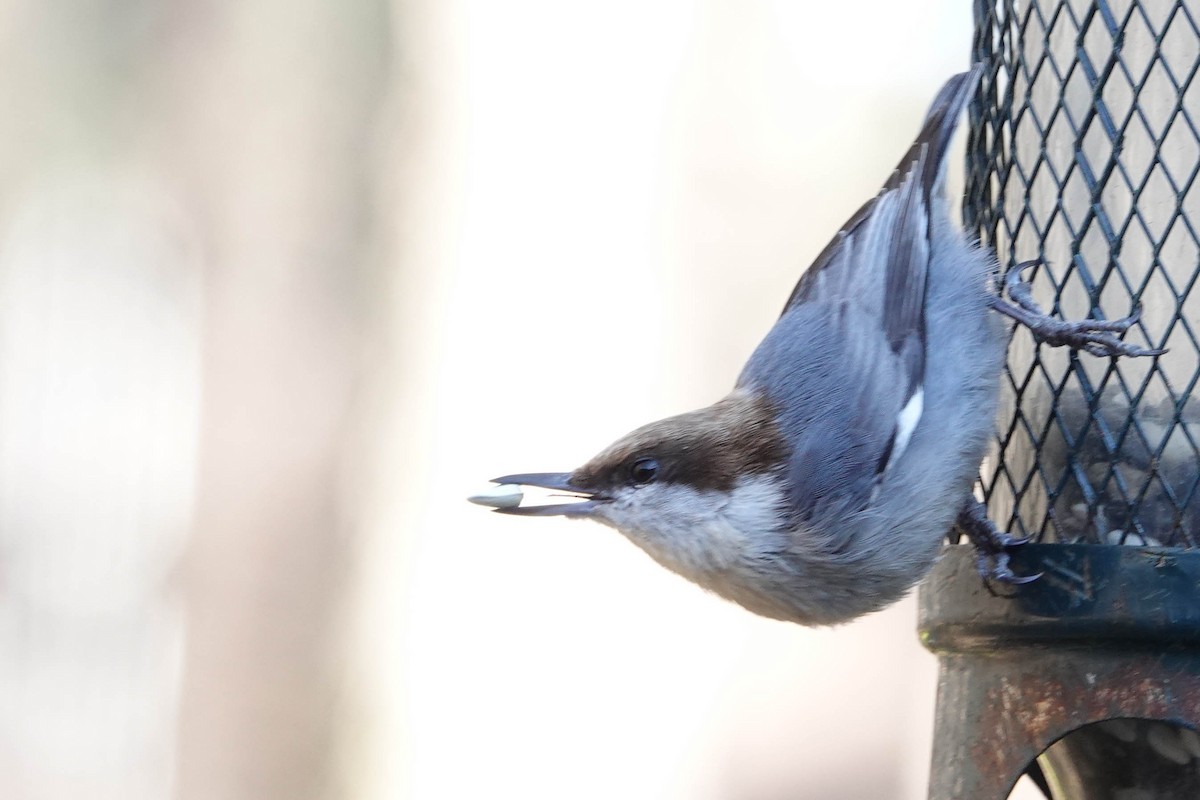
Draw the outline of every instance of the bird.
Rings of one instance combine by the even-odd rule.
[[[850,218],[800,278],[774,325],[746,362],[731,392],[709,406],[650,423],[620,438],[572,472],[511,474],[493,479],[493,489],[471,499],[508,515],[590,519],[616,529],[660,564],[760,616],[812,626],[841,624],[894,603],[926,575],[956,524],[976,544],[983,576],[1018,584],[1038,577],[1013,575],[1007,553],[1021,542],[990,523],[972,490],[992,432],[1008,335],[1002,315],[1027,325],[1041,341],[1113,356],[1155,354],[1116,339],[1138,318],[1066,322],[1043,315],[1020,278],[1032,261],[1011,270],[1006,285],[1014,306],[996,292],[996,256],[969,238],[954,218],[945,187],[946,156],[960,116],[980,80],[981,66],[951,77],[933,99],[918,135],[880,191]],[[566,493],[572,501],[533,505],[521,504],[520,485]]]

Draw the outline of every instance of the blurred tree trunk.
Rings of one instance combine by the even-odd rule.
[[[51,4],[0,2],[0,205],[0,796],[28,798],[300,798],[329,796],[332,740],[340,687],[340,609],[355,524],[342,499],[358,476],[346,431],[358,394],[375,274],[370,183],[388,56],[387,6],[384,0],[296,4],[273,0]]]
[[[167,161],[187,165],[187,195],[196,206],[208,249],[204,351],[205,381],[197,524],[187,566],[188,640],[182,700],[178,796],[185,798],[304,798],[330,795],[332,738],[340,679],[341,605],[355,522],[342,499],[357,475],[347,436],[360,376],[371,268],[368,178],[372,171],[374,121],[380,105],[388,29],[382,2],[306,3],[257,0],[250,2],[176,3],[172,13],[172,70],[162,81]]]

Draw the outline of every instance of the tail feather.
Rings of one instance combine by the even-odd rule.
[[[854,263],[861,260],[861,252],[855,253],[856,240],[871,236],[865,229],[873,216],[889,218],[897,214],[898,209],[886,209],[889,200],[904,196],[902,217],[915,224],[922,221],[921,211],[927,211],[940,176],[947,152],[962,111],[976,88],[983,70],[983,65],[976,65],[972,70],[950,77],[934,98],[915,141],[903,156],[877,196],[866,203],[847,221],[799,280],[783,309],[784,314],[795,305],[815,297],[831,294],[851,297],[859,293],[856,284],[865,266]],[[907,285],[912,275],[896,276],[894,266],[886,282],[895,289],[897,277],[902,277]],[[916,177],[915,192],[904,190],[904,184]],[[902,237],[913,233],[912,229],[899,232]],[[911,208],[913,202],[922,204],[924,209]],[[861,251],[863,242],[859,241],[857,250]]]
[[[885,186],[884,190],[896,187],[913,163],[924,156],[921,184],[925,198],[929,197],[935,185],[961,114],[977,86],[983,71],[983,64],[977,64],[969,71],[952,76],[942,87],[931,103],[920,131],[913,144],[900,161]]]

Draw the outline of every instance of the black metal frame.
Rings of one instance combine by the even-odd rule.
[[[1036,348],[1027,334],[1016,333],[1001,391],[1011,413],[1000,420],[997,451],[981,481],[991,513],[1001,527],[1039,540],[1195,546],[1200,542],[1200,407],[1187,401],[1200,378],[1200,215],[1190,220],[1186,211],[1200,206],[1200,23],[1184,2],[1124,3],[1120,12],[1106,0],[975,0],[974,59],[986,65],[980,93],[971,109],[964,219],[1006,267],[1028,259],[1042,259],[1032,282],[1040,300],[1063,316],[1121,317],[1146,299],[1144,317],[1125,337],[1144,346],[1170,348],[1166,357],[1109,360]]]

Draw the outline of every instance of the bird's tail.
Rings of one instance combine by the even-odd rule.
[[[960,116],[966,104],[973,95],[983,72],[983,64],[976,64],[971,70],[955,75],[947,80],[930,105],[921,129],[911,148],[904,155],[884,188],[892,188],[900,182],[913,163],[924,155],[920,184],[927,201],[934,189]]]
[[[948,79],[933,101],[918,136],[875,198],[868,201],[853,215],[802,276],[784,308],[784,314],[795,305],[815,296],[858,298],[864,307],[877,309],[892,342],[901,341],[922,324],[925,282],[929,259],[930,219],[946,155],[961,112],[980,80],[982,65]]]

